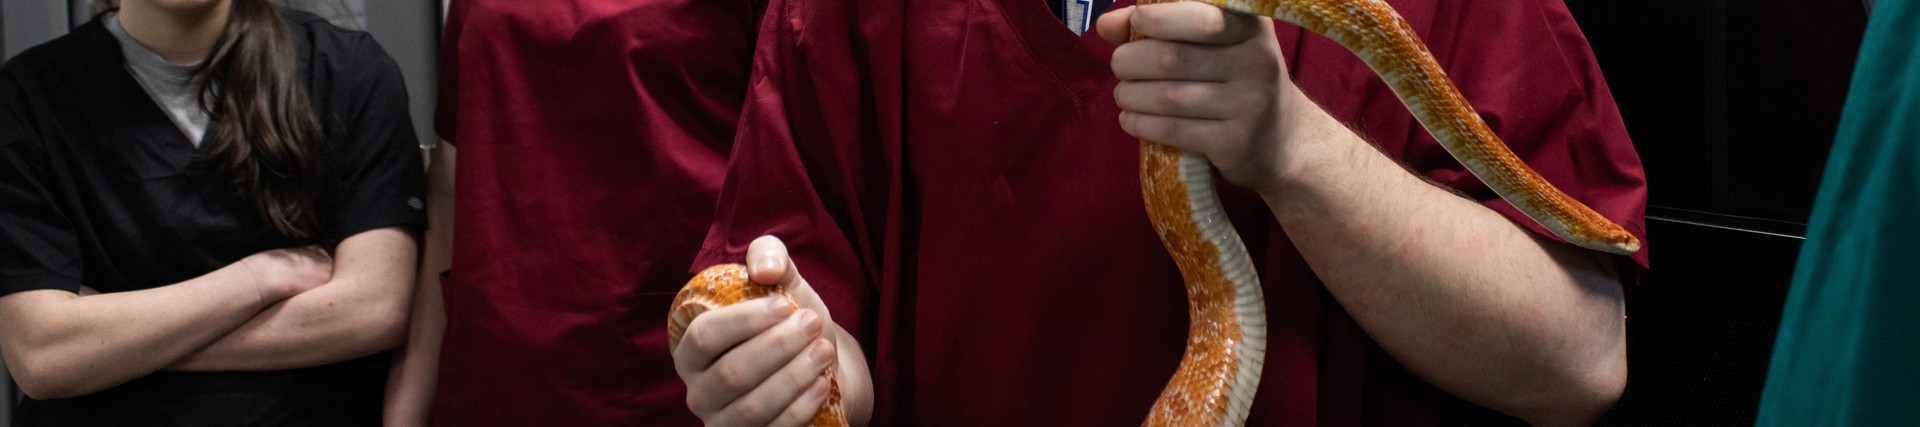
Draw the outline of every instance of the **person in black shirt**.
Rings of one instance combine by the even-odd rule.
[[[399,68],[364,32],[341,30],[312,15],[275,9],[267,0],[123,0],[120,6],[65,36],[24,52],[0,69],[0,349],[14,380],[27,397],[15,415],[14,425],[378,425],[392,349],[404,341],[416,262],[417,235],[424,227],[424,179]]]

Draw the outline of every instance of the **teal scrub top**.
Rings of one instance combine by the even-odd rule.
[[[1874,6],[1855,71],[1852,85],[1787,300],[1758,419],[1759,426],[1920,425],[1920,285],[1920,137],[1920,0],[1881,0]]]

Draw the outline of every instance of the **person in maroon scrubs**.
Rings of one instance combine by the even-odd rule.
[[[1226,208],[1260,268],[1269,314],[1268,354],[1249,425],[1457,425],[1479,405],[1540,425],[1590,424],[1618,398],[1626,379],[1623,289],[1648,265],[1646,250],[1627,258],[1590,252],[1560,242],[1485,188],[1426,134],[1384,84],[1353,55],[1324,37],[1191,3],[1142,7],[1103,17],[1099,32],[1116,38],[1130,26],[1162,41],[1124,44],[1069,32],[1038,0],[980,0],[877,2],[775,0],[762,29],[754,79],[712,229],[694,267],[746,261],[757,282],[785,281],[833,322],[815,328],[759,303],[709,311],[687,331],[709,339],[674,349],[693,410],[711,422],[792,422],[810,415],[818,399],[811,376],[832,366],[847,394],[873,402],[849,407],[855,419],[882,425],[1127,425],[1142,421],[1184,350],[1187,314],[1180,276],[1148,223],[1139,191],[1137,136],[1205,152],[1221,170]],[[1598,67],[1564,3],[1548,0],[1476,3],[1430,0],[1391,0],[1500,137],[1545,178],[1643,239],[1647,181]],[[821,336],[841,355],[837,364],[801,350]],[[855,376],[871,372],[871,390]]]
[[[515,426],[698,425],[684,405],[684,387],[675,377],[665,339],[666,311],[709,224],[743,99],[763,0],[663,1],[585,0],[562,1],[456,0],[450,4],[442,45],[437,132],[447,141],[434,158],[432,205],[437,225],[430,236],[423,288],[444,296],[444,338],[436,338],[432,326],[418,330],[408,351],[430,351],[439,339],[438,389],[402,391],[431,402],[432,424],[452,426]],[[429,409],[392,418],[425,422]],[[432,318],[432,309],[415,316]]]

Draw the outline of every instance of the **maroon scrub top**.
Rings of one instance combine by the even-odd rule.
[[[434,419],[439,426],[493,426],[695,425],[665,342],[666,311],[708,227],[746,89],[762,0],[577,0],[571,1],[457,0],[451,5],[442,45],[439,135],[459,146],[453,266],[444,286],[447,319]]]
[[[769,233],[786,239],[801,271],[826,299],[835,320],[858,336],[873,362],[879,425],[1136,425],[1144,416],[1181,357],[1188,320],[1180,276],[1149,225],[1138,186],[1136,142],[1118,127],[1109,59],[1114,46],[1091,36],[1074,36],[1038,0],[775,0],[768,10],[755,57],[755,74],[716,217],[696,267],[739,260],[753,237]],[[1645,175],[1596,63],[1564,4],[1556,0],[1489,2],[1393,0],[1497,133],[1546,178],[1644,239]],[[1370,340],[1320,283],[1254,194],[1229,190],[1226,206],[1262,269],[1270,326],[1267,360],[1249,425],[1437,425],[1460,419],[1471,407],[1411,375]],[[1279,39],[1295,81],[1327,110],[1423,176],[1458,190],[1536,232],[1542,231],[1474,179],[1417,125],[1387,87],[1349,52],[1322,37],[1280,23]],[[1648,264],[1644,251],[1619,261],[1635,273]]]

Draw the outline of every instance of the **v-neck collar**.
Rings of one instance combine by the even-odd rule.
[[[1116,45],[1107,42],[1099,37],[1095,28],[1089,28],[1084,34],[1075,34],[1059,20],[1042,0],[974,0],[984,2],[993,2],[998,10],[1026,44],[1033,58],[1050,72],[1079,99],[1083,100],[1106,94],[1117,81],[1110,68],[1111,57]],[[1277,37],[1282,49],[1283,59],[1290,70],[1296,65],[1305,30],[1288,24],[1277,27]],[[1116,0],[1101,14],[1136,5],[1136,0]]]
[[[1025,45],[1031,57],[1043,67],[1078,100],[1084,101],[1107,94],[1115,81],[1109,66],[1110,58],[1115,46],[1099,38],[1096,31],[1091,28],[1083,34],[1076,34],[1055,16],[1044,0],[973,0],[992,4]],[[1116,0],[1107,10],[1114,10],[1134,4],[1134,0]]]
[[[88,103],[102,109],[97,112],[97,123],[111,123],[99,130],[105,135],[122,141],[137,142],[140,146],[127,148],[150,150],[165,158],[176,172],[184,172],[200,151],[132,75],[118,41],[105,27],[100,17],[74,30],[85,35],[88,48],[83,50],[87,61],[86,72],[93,73],[82,81],[99,82],[107,93],[123,95],[111,100],[95,100]],[[210,137],[213,131],[210,123],[208,134],[202,138]]]

